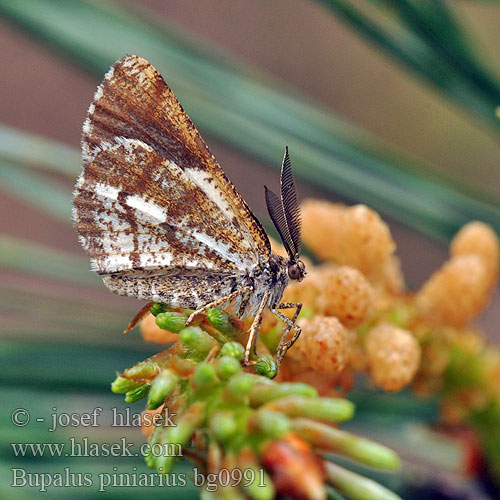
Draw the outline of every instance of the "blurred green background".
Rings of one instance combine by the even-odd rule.
[[[136,300],[116,297],[106,291],[98,278],[92,275],[71,224],[71,190],[79,170],[79,144],[81,127],[96,87],[108,67],[124,54],[134,53],[149,59],[167,80],[229,176],[262,221],[266,221],[263,185],[276,186],[283,147],[288,143],[301,197],[315,196],[375,207],[390,224],[409,286],[418,287],[447,257],[446,243],[463,223],[476,218],[490,223],[500,233],[500,65],[500,7],[496,1],[384,1],[228,0],[191,2],[151,0],[131,2],[40,0],[0,0],[0,61],[2,90],[0,96],[0,294],[2,377],[7,405],[2,405],[1,498],[38,498],[37,488],[10,489],[13,467],[50,472],[69,466],[76,471],[127,470],[135,466],[144,471],[142,460],[14,458],[10,442],[61,442],[82,429],[68,428],[49,434],[42,422],[15,429],[10,420],[11,411],[19,406],[48,419],[55,406],[61,412],[84,412],[102,405],[106,418],[121,399],[107,393],[114,373],[158,350],[141,342],[137,331],[123,337],[120,332],[140,306]],[[416,415],[400,419],[404,429],[434,415],[432,406],[418,412],[405,394],[365,410],[365,424],[382,412],[378,434],[388,412],[393,424],[409,404]],[[477,323],[493,342],[500,343],[500,298],[498,292],[490,309]],[[105,419],[89,440],[107,440],[125,435],[141,443],[139,432],[111,428]],[[147,492],[150,498],[185,498],[198,496],[194,489],[169,489],[167,494],[157,488]],[[53,489],[48,498],[92,498],[95,489]],[[136,498],[137,488],[108,490],[106,498]],[[445,446],[440,466],[458,459],[460,452]],[[385,479],[403,488],[404,475]],[[357,424],[362,427],[363,409]]]

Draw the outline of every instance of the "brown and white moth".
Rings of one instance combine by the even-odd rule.
[[[280,302],[289,280],[301,281],[305,274],[304,264],[300,259],[300,214],[288,150],[285,154],[281,172],[281,198],[266,188],[265,195],[270,216],[279,233],[288,254],[288,260],[271,252],[269,240],[261,225],[225,174],[165,81],[150,63],[136,56],[126,56],[113,65],[98,88],[83,126],[82,147],[83,167],[74,192],[74,217],[83,247],[90,255],[92,268],[103,276],[104,284],[115,293],[193,310],[187,324],[212,307],[233,303],[239,317],[254,317],[249,333],[244,362],[249,365],[250,350],[255,350],[256,340],[264,311],[268,308],[285,323],[276,358],[278,367],[286,352],[299,336],[300,328],[295,324],[302,304]],[[292,320],[278,310],[295,308]],[[294,333],[288,342],[287,337],[293,327]]]

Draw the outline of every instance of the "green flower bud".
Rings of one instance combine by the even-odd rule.
[[[230,356],[237,359],[237,360],[242,361],[244,357],[244,347],[240,343],[236,342],[227,342],[222,346],[221,351],[221,355],[226,356]]]
[[[298,396],[288,396],[288,397],[273,400],[266,404],[266,408],[271,410],[280,411],[291,417],[308,417],[314,419],[338,422],[346,420],[352,417],[354,413],[354,405],[350,401],[339,398],[310,398]]]
[[[230,334],[234,333],[235,329],[232,323],[230,315],[218,308],[211,308],[207,313],[207,318],[211,325],[221,332],[225,334]]]
[[[217,342],[208,334],[198,327],[188,327],[181,330],[179,335],[182,342],[187,346],[192,349],[197,351],[202,354],[207,353],[213,347],[217,345]]]
[[[227,386],[228,393],[232,396],[238,398],[244,397],[248,395],[256,382],[255,378],[251,375],[246,373],[241,373],[229,379]]]
[[[179,377],[172,372],[171,370],[163,369],[158,376],[154,379],[149,392],[147,404],[147,408],[151,410],[158,408],[162,404],[163,404],[166,398],[176,386],[179,381]]]
[[[293,395],[307,397],[317,397],[318,395],[317,390],[308,384],[302,383],[276,383],[272,381],[263,379],[262,383],[256,384],[250,395],[250,401],[253,406],[259,406],[269,401]]]
[[[292,425],[290,420],[287,416],[280,412],[272,411],[263,409],[256,412],[255,417],[255,422],[259,429],[264,433],[275,439],[279,438],[290,430]]]
[[[277,373],[277,368],[276,364],[274,360],[271,356],[262,356],[258,358],[258,359],[254,367],[256,373],[269,378],[273,378]]]
[[[202,425],[206,416],[206,404],[199,402],[194,404],[183,413],[181,418],[176,421],[176,426],[164,427],[158,437],[157,442],[163,445],[179,445],[183,447],[190,441],[196,429]],[[160,456],[155,458],[155,464],[158,469],[162,468],[161,472],[166,473],[170,472],[173,466],[175,460],[175,456]],[[176,451],[174,446],[172,446],[172,452]]]
[[[160,328],[171,332],[176,333],[180,332],[184,328],[185,328],[188,317],[186,314],[178,312],[160,312],[156,317],[156,323]]]
[[[210,420],[210,427],[216,436],[220,441],[226,441],[230,439],[235,433],[237,429],[237,424],[234,416],[231,412],[227,411],[221,411],[214,414]]]
[[[399,468],[401,464],[399,457],[394,451],[380,444],[323,423],[307,419],[297,418],[293,420],[293,428],[299,435],[310,442],[313,446],[318,447],[326,451],[330,451],[344,455],[369,466],[385,469],[392,470]]]
[[[193,386],[197,389],[204,389],[209,388],[213,386],[219,382],[217,375],[215,366],[212,364],[205,363],[198,366],[194,373],[192,378],[192,382]]]
[[[129,403],[133,403],[138,401],[143,398],[147,395],[150,389],[150,384],[144,384],[139,387],[137,387],[137,388],[127,392],[125,396],[125,402]]]
[[[147,466],[151,468],[155,467],[155,458],[152,454],[152,453],[147,454],[149,455],[145,455],[144,460]]]
[[[151,314],[155,316],[159,315],[158,314],[166,311],[166,306],[162,304],[158,303],[154,303],[151,307],[150,310]]]
[[[233,357],[229,356],[221,356],[217,361],[217,373],[221,379],[225,380],[229,378],[237,373],[241,371],[241,365],[239,361]]]
[[[119,394],[123,394],[135,389],[144,383],[128,379],[121,376],[117,376],[115,380],[112,382],[111,387],[112,392]]]
[[[401,500],[401,497],[392,492],[377,482],[346,469],[332,462],[325,461],[326,478],[327,482],[342,494],[356,500]]]
[[[169,474],[171,471],[174,465],[175,461],[175,457],[171,456],[165,456],[162,455],[154,457],[154,464],[159,473],[164,474]]]
[[[253,500],[273,500],[276,494],[273,483],[269,476],[259,463],[255,454],[249,447],[240,451],[237,458],[237,463],[238,469],[244,473],[245,480],[242,483],[243,490],[246,496]]]
[[[150,446],[151,445],[158,443],[161,436],[164,431],[164,426],[160,425],[156,425],[148,441],[149,441]]]
[[[154,377],[158,372],[158,366],[155,362],[149,361],[143,361],[129,368],[124,371],[125,378],[136,379],[148,379]]]
[[[277,347],[282,336],[282,330],[283,328],[281,324],[277,324],[272,328],[266,331],[262,336],[262,340],[271,353],[272,352],[276,351]]]
[[[253,500],[273,500],[276,494],[273,482],[267,473],[264,469],[255,467],[253,469],[254,473],[252,481],[243,483],[243,488],[246,494]],[[248,469],[246,469],[246,474],[249,475]]]

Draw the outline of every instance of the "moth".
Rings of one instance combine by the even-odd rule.
[[[251,364],[251,352],[256,353],[256,342],[264,311],[268,308],[285,323],[276,355],[278,368],[286,352],[297,339],[301,331],[296,322],[301,309],[301,303],[280,302],[288,282],[302,280],[305,275],[305,264],[300,260],[301,240],[301,223],[296,189],[287,147],[282,164],[280,197],[265,187],[265,195],[268,211],[286,249],[288,259],[272,253],[269,240],[264,229],[234,186],[228,179],[171,90],[154,67],[144,59],[131,55],[118,60],[109,70],[98,88],[83,125],[82,142],[83,166],[74,191],[73,215],[82,245],[90,257],[92,269],[102,276],[106,287],[118,294],[192,310],[187,325],[211,308],[232,303],[239,318],[252,317],[243,363]],[[295,309],[292,319],[284,315],[282,309]]]

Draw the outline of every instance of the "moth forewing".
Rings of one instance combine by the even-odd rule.
[[[125,56],[109,70],[96,93],[83,126],[82,141],[83,168],[74,190],[74,219],[83,246],[90,256],[92,268],[102,275],[105,285],[115,293],[195,310],[189,321],[213,306],[235,301],[239,317],[254,316],[244,361],[250,362],[250,351],[258,333],[263,312],[269,307],[275,312],[283,305],[280,301],[289,279],[289,261],[271,254],[269,240],[261,225],[215,159],[173,93],[158,72],[145,60],[136,56]],[[297,258],[300,250],[300,220],[294,182],[287,150],[281,172],[281,197],[266,194],[269,210],[292,260]],[[277,353],[278,365],[291,342],[284,341],[298,316],[299,307],[292,320],[287,319],[283,338]],[[139,321],[146,311],[144,307],[134,320]]]

